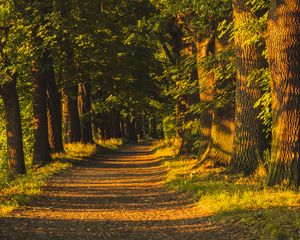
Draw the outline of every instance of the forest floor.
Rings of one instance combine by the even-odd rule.
[[[164,167],[151,151],[151,146],[146,144],[123,146],[116,152],[98,155],[94,158],[78,162],[71,171],[62,173],[52,178],[44,189],[42,195],[15,211],[5,218],[0,218],[0,240],[28,239],[33,240],[37,239],[58,240],[92,239],[133,240],[137,239],[146,240],[163,240],[176,239],[180,240],[223,239],[249,239],[249,234],[246,229],[241,226],[230,223],[220,225],[213,222],[209,216],[203,215],[191,197],[186,194],[167,190],[164,184],[166,171]]]

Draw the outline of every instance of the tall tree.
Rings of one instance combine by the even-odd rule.
[[[46,64],[45,59],[44,52],[41,57],[39,52],[32,64],[32,70],[33,92],[33,111],[34,123],[33,121],[34,127],[34,147],[33,164],[38,165],[44,165],[48,163],[51,159],[50,154],[50,148],[48,140],[47,102],[46,87],[46,81],[44,69]],[[34,39],[39,43],[35,46],[38,50],[41,46],[38,39]],[[38,38],[36,34],[33,38]]]
[[[68,94],[64,94],[63,97],[63,111],[64,127],[65,143],[71,143],[80,142],[82,138],[81,133],[80,119],[78,111],[78,107],[77,94],[73,97],[70,93]]]
[[[45,71],[47,98],[47,102],[48,110],[47,114],[48,118],[48,134],[49,142],[51,149],[52,153],[58,153],[64,151],[62,136],[62,118],[61,101],[61,97],[56,84],[54,71],[53,58],[49,50],[45,51],[45,56],[46,66]]]
[[[269,169],[268,182],[269,186],[282,183],[294,186],[300,185],[300,159],[299,155],[300,147],[300,63],[300,2],[297,0],[283,0],[281,1],[272,1],[268,24],[268,31],[267,46],[271,78],[272,111],[273,122],[271,160]]]
[[[9,36],[10,27],[6,26],[2,26],[0,29],[1,33],[0,48],[1,80],[0,94],[3,100],[5,115],[6,131],[7,151],[8,163],[10,171],[14,174],[25,174],[26,172],[24,157],[22,129],[21,126],[21,119],[19,101],[16,85],[16,74],[9,71],[9,67],[11,67],[11,63],[8,56],[5,52],[5,49]]]
[[[251,11],[251,7],[246,0],[233,0],[234,19],[234,23],[236,31],[235,35],[236,63],[237,67],[236,90],[235,123],[234,148],[231,164],[231,168],[235,171],[242,172],[247,175],[253,173],[256,169],[259,163],[259,157],[261,157],[265,146],[266,139],[263,133],[263,125],[257,117],[260,111],[258,108],[254,109],[254,104],[259,100],[262,95],[258,84],[255,79],[251,79],[259,70],[265,66],[265,60],[259,47],[258,47],[256,42],[249,42],[249,36],[246,32],[246,26],[257,17]]]
[[[33,56],[31,74],[32,72],[33,92],[33,104],[34,138],[34,147],[33,164],[38,165],[44,165],[51,160],[50,153],[50,149],[48,139],[47,99],[46,88],[46,72],[48,56],[47,57],[47,52],[44,47],[47,43],[45,34],[43,36],[43,30],[48,24],[47,14],[51,13],[52,7],[52,2],[34,1],[31,4],[31,18],[34,21],[32,27],[32,46],[34,50]],[[38,16],[35,20],[35,14],[38,14]]]
[[[1,96],[3,100],[5,112],[6,126],[7,148],[7,152],[9,167],[12,173],[20,174],[24,174],[26,173],[23,148],[22,135],[21,122],[20,109],[18,96],[16,88],[16,79],[12,79],[7,81],[1,86],[0,91]]]
[[[210,100],[207,107],[204,107],[204,111],[208,111],[211,115],[211,127],[208,141],[208,145],[205,151],[201,156],[200,160],[195,167],[196,168],[209,161],[216,165],[227,165],[230,163],[233,146],[234,122],[234,92],[235,68],[234,59],[231,44],[228,43],[228,38],[226,37],[219,39],[214,37],[212,49],[214,49],[208,57],[202,60],[205,67],[203,67],[203,76],[207,71],[209,74],[211,79]],[[203,124],[201,124],[201,128],[203,128]],[[203,136],[203,130],[201,135]]]
[[[89,84],[85,84],[81,83],[78,86],[78,110],[81,124],[81,129],[82,139],[84,143],[92,143],[93,141],[92,131],[91,110],[91,88]]]

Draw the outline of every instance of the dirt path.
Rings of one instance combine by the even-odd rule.
[[[165,170],[151,154],[149,146],[143,145],[136,146],[126,146],[116,153],[97,157],[96,159],[84,161],[70,173],[53,178],[41,197],[30,204],[13,213],[10,217],[0,220],[0,239],[28,239],[33,240],[37,239],[74,240],[90,239],[133,240],[167,240],[172,239],[185,240],[208,239],[237,239],[231,237],[238,230],[234,227],[233,230],[215,226],[194,207],[193,203],[186,195],[167,191],[163,185]]]

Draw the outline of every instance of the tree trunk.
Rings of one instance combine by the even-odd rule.
[[[232,106],[227,106],[220,109],[214,110],[212,123],[211,136],[211,149],[210,156],[215,164],[224,166],[229,164],[231,160],[231,155],[233,150],[234,124],[234,110]]]
[[[71,143],[80,142],[81,140],[81,132],[79,115],[78,110],[77,98],[72,96],[73,97],[66,95],[68,94],[64,94],[63,104],[64,124],[65,139],[65,143]]]
[[[260,111],[258,108],[254,109],[254,105],[261,96],[261,92],[259,88],[259,84],[254,80],[249,82],[249,76],[254,74],[259,70],[265,66],[265,61],[260,50],[255,43],[244,43],[249,39],[240,31],[235,37],[235,43],[237,62],[236,98],[235,115],[235,129],[233,154],[231,164],[231,169],[236,172],[242,172],[246,175],[252,174],[257,168],[264,149],[266,145],[266,138],[263,132],[263,125],[257,117]],[[255,16],[250,11],[249,6],[247,6],[245,0],[234,0],[233,4],[234,10],[235,25],[238,29],[245,25],[245,23],[250,22]]]
[[[139,141],[143,139],[144,139],[144,129],[143,116],[141,113],[136,119],[136,127],[138,139]]]
[[[126,131],[125,122],[124,118],[121,118],[120,127],[121,125],[121,134],[122,138],[125,138],[126,136]]]
[[[50,154],[50,149],[48,140],[47,107],[46,81],[44,69],[46,64],[44,56],[38,58],[33,62],[32,69],[33,93],[33,112],[34,140],[34,144],[33,165],[44,165],[50,162],[51,159]]]
[[[70,119],[69,121],[70,116],[69,115],[69,111],[68,96],[64,93],[63,92],[62,99],[62,106],[63,124],[63,137],[64,143],[69,143],[70,141],[70,132],[69,125]]]
[[[112,110],[110,114],[111,114],[111,123],[113,127],[112,126],[113,132],[113,137],[116,138],[120,138],[122,137],[121,128],[120,122],[121,120],[120,112],[116,111],[117,110]]]
[[[84,143],[92,143],[93,141],[92,131],[91,110],[91,88],[88,84],[84,84],[80,83],[78,86],[78,110],[80,119],[81,127],[82,138]]]
[[[221,79],[215,78],[214,73],[210,73],[210,76],[206,76],[205,70],[198,66],[198,76],[206,78],[206,80],[199,80],[201,103],[208,105],[204,109],[204,111],[201,115],[201,126],[202,130],[201,135],[206,142],[207,146],[195,168],[211,160],[214,165],[219,166],[226,166],[230,164],[233,147],[234,125],[234,102],[228,103],[220,108],[217,105],[219,88]],[[200,44],[198,41],[198,64],[201,64],[203,58],[211,54],[215,55],[225,50],[229,40],[226,37],[222,39],[218,39],[214,36]],[[234,97],[229,95],[230,91],[224,96],[221,97],[231,99]],[[227,83],[222,82],[221,85],[228,84],[232,83],[226,82]],[[218,64],[223,66],[223,62]],[[203,88],[203,84],[208,86]],[[234,79],[230,79],[229,81],[234,81]]]
[[[181,140],[181,145],[179,151],[179,155],[187,155],[191,153],[193,148],[194,141],[192,133],[192,128],[187,126],[190,122],[195,121],[196,117],[194,113],[190,112],[191,107],[195,104],[199,103],[200,99],[199,98],[199,92],[197,91],[192,93],[187,94],[183,94],[177,98],[177,103],[176,112],[177,118],[176,116],[177,122],[177,136],[179,136]],[[192,43],[182,48],[180,53],[182,57],[190,58],[192,56],[196,53],[196,46]],[[191,69],[190,71],[191,77],[190,81],[192,82],[198,79],[197,69]],[[178,89],[180,89],[183,81],[179,81],[176,83]],[[156,137],[158,137],[157,134],[156,132]]]
[[[284,0],[280,1],[272,1],[272,5],[268,22],[268,33],[267,46],[271,77],[271,89],[273,113],[273,124],[272,139],[271,160],[267,184],[271,186],[282,183],[292,186],[296,186],[300,184],[300,163],[299,159],[300,145],[300,87],[300,4],[298,0]]]
[[[156,118],[154,117],[150,119],[150,128],[151,138],[156,139],[157,139],[157,125]]]
[[[208,74],[202,67],[202,61],[207,57],[215,52],[214,46],[214,42],[215,38],[211,37],[200,41],[197,37],[196,48],[196,52],[198,68],[197,69],[197,75],[199,83],[199,93],[200,101],[202,108],[200,115],[201,127],[201,137],[203,141],[203,146],[201,146],[202,150],[206,148],[209,141],[211,137],[212,123],[212,107],[213,95],[212,90],[213,88],[214,76],[212,73]]]
[[[189,109],[189,105],[188,98],[186,95],[182,95],[178,97],[176,107],[176,135],[180,138],[181,142],[181,143],[178,155],[189,155],[191,152],[192,147],[193,149],[193,143],[191,139],[191,135],[189,130],[185,129],[185,125],[187,122],[187,113]]]
[[[130,141],[137,142],[138,139],[137,138],[136,127],[135,120],[134,118],[130,119],[128,116],[126,119],[126,126],[128,134],[128,138]]]
[[[23,148],[22,135],[21,120],[19,102],[16,87],[16,80],[9,80],[8,82],[4,83],[1,89],[1,95],[3,100],[5,113],[6,125],[7,149],[8,163],[10,171],[14,174],[24,174],[26,173]]]
[[[48,118],[48,132],[49,144],[52,152],[55,153],[63,152],[64,151],[62,135],[62,124],[61,101],[61,97],[58,91],[55,80],[54,73],[53,64],[53,60],[48,51],[45,55],[45,61],[47,65],[45,71],[46,85],[48,110],[47,114]]]

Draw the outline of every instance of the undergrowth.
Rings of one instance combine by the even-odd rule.
[[[123,139],[111,138],[112,139],[104,140],[98,140],[97,142],[98,146],[99,146],[106,149],[111,150],[117,150],[120,145],[124,144],[124,140]]]
[[[97,144],[85,144],[78,142],[79,143],[65,144],[65,150],[67,154],[67,155],[71,155],[73,157],[91,157],[95,155],[97,150],[96,145]]]
[[[228,174],[225,168],[220,167],[216,168],[207,165],[195,170],[193,169],[198,159],[176,157],[176,146],[171,146],[165,143],[159,142],[156,145],[156,156],[164,156],[164,164],[168,170],[166,181],[167,186],[171,189],[182,191],[192,194],[198,206],[199,210],[204,215],[211,216],[213,220],[218,224],[232,223],[241,225],[251,232],[251,236],[247,236],[247,239],[268,239],[272,240],[295,239],[300,239],[300,195],[298,190],[291,190],[281,187],[271,188],[265,187],[266,172],[262,166],[252,177],[245,177],[242,175],[236,175]]]
[[[37,168],[32,168],[28,170],[26,175],[18,176],[13,179],[7,174],[3,172],[0,176],[0,216],[6,215],[19,206],[24,204],[30,200],[34,197],[38,196],[41,192],[42,187],[46,185],[47,180],[52,176],[72,166],[70,163],[64,163],[56,161],[52,163],[43,167]]]

